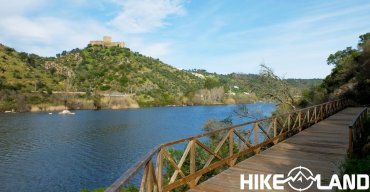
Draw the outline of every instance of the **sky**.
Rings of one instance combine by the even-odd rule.
[[[330,73],[332,67],[326,64],[327,55],[350,46],[356,47],[359,35],[370,32],[370,1],[320,0],[301,1],[291,0],[264,0],[258,1],[236,0],[83,0],[0,0],[0,42],[17,50],[38,54],[42,56],[54,56],[62,51],[86,47],[90,40],[99,40],[105,35],[112,36],[113,41],[124,41],[129,49],[155,58],[180,69],[205,69],[211,72],[226,74],[234,72],[243,73],[258,73],[262,63],[272,68],[277,75],[287,78],[323,78]]]

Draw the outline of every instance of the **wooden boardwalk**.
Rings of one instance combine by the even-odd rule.
[[[348,127],[352,120],[363,108],[347,108],[339,112],[291,137],[264,151],[239,163],[193,188],[188,192],[208,192],[247,191],[249,190],[240,190],[240,174],[246,175],[259,173],[266,174],[282,174],[287,175],[292,168],[300,166],[306,167],[312,171],[314,175],[321,174],[322,183],[327,185],[333,173],[340,173],[340,165],[346,158],[349,140]],[[285,191],[295,191],[286,184]],[[317,191],[314,184],[308,191]],[[248,185],[245,185],[246,189],[248,189]]]

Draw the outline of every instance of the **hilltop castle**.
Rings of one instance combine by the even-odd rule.
[[[126,45],[125,44],[124,42],[112,42],[112,37],[110,36],[103,36],[103,41],[99,40],[96,40],[90,41],[90,45],[100,45],[109,47],[112,46],[117,46],[122,48]]]

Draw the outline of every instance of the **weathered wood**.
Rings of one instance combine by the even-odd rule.
[[[288,117],[288,131],[292,130],[291,129],[291,114],[289,114]]]
[[[299,131],[303,130],[302,129],[301,115],[302,116],[301,110],[298,114],[298,123]]]
[[[144,167],[144,173],[141,186],[139,191],[167,191],[186,184],[194,188],[203,174],[224,165],[233,166],[238,158],[242,155],[252,153],[250,152],[259,153],[261,149],[266,149],[271,143],[276,144],[285,138],[287,134],[291,135],[302,130],[303,127],[306,128],[311,125],[311,122],[317,122],[324,118],[345,107],[348,103],[343,100],[337,100],[307,108],[293,111],[292,112],[268,118],[252,121],[204,133],[191,137],[169,142],[161,145],[151,152],[132,168],[118,179],[113,185],[109,187],[106,191],[118,191],[119,188],[124,185],[138,172],[140,168]],[[177,164],[166,149],[176,144],[184,143],[189,142],[181,158]],[[202,169],[196,170],[197,165],[196,158],[196,144],[206,151],[211,154]],[[163,156],[167,159],[170,164],[175,170],[168,184],[163,186],[163,177],[162,173],[163,167]],[[220,133],[225,134],[214,151],[202,142],[202,138],[214,135]],[[222,158],[218,153],[226,141],[228,139],[228,157]],[[187,176],[181,169],[185,161],[190,155],[190,170]],[[246,138],[236,131],[236,128],[245,128],[248,133]],[[260,143],[259,134],[260,129],[265,138]],[[248,141],[253,131],[254,135],[254,140],[253,144]],[[234,133],[242,142],[234,142]],[[153,159],[157,153],[157,159],[154,171]],[[234,154],[234,145],[238,145],[238,152]],[[182,178],[177,178],[179,173]],[[245,144],[248,148],[241,146]],[[265,129],[267,126],[267,132]]]
[[[259,138],[259,134],[258,129],[259,129],[258,122],[256,122],[253,127],[254,133],[254,143],[252,144],[256,145],[260,142],[258,142]]]
[[[179,169],[181,169],[183,164],[184,163],[189,152],[191,147],[191,142],[189,142],[179,162],[177,166],[178,166]],[[175,181],[178,175],[178,174],[180,171],[176,169],[171,178],[169,183],[171,183]]]
[[[150,152],[146,154],[142,160],[137,163],[131,168],[129,169],[119,178],[110,186],[104,191],[109,192],[113,192],[117,191],[133,177],[135,176],[135,175],[140,169],[141,168],[146,165],[146,164],[152,157],[155,154],[160,150],[160,146],[156,146],[158,147],[153,148]]]
[[[201,142],[200,143],[197,139],[196,141],[197,145],[199,146],[208,152],[208,153],[217,158],[220,160],[223,158],[221,157],[216,153],[211,150],[211,149]]]
[[[348,130],[349,130],[348,136],[349,134],[349,140],[348,151],[347,149],[348,153],[348,156],[351,157],[353,153],[353,129],[350,125]]]
[[[253,145],[243,137],[240,133],[235,130],[234,129],[234,133],[246,146],[250,147]],[[248,136],[250,136],[251,131],[250,133],[249,131]]]
[[[148,172],[147,170],[146,177],[146,191],[152,191],[152,173],[151,175],[152,167],[152,161],[150,160],[147,165],[147,167],[146,165]]]
[[[143,176],[141,182],[140,186],[140,190],[138,191],[143,192],[145,191],[145,186],[148,175],[149,167],[146,165],[145,167]]]
[[[196,154],[196,147],[195,149],[196,145],[195,140],[193,140],[191,141],[190,158],[190,175],[194,174],[196,170],[196,160],[195,162]],[[190,188],[191,188],[195,187],[196,183],[195,185],[195,180],[191,180],[193,181],[190,181],[190,186],[189,184]]]
[[[229,157],[231,157],[234,153],[234,142],[233,135],[234,129],[230,129],[228,133],[229,137]],[[231,160],[229,163],[230,166],[233,166],[234,164],[235,163]]]
[[[273,134],[275,138],[277,135],[277,118],[274,118],[273,125]],[[284,128],[284,125],[283,126]]]
[[[163,165],[162,150],[158,152],[156,162],[156,175],[158,187],[158,192],[162,192],[163,181],[162,176],[163,169]]]
[[[349,126],[349,136],[348,155],[351,156],[352,156],[355,144],[357,143],[357,140],[361,139],[361,138],[365,131],[364,129],[364,125],[366,121],[367,117],[367,109],[365,106],[359,113],[355,115],[355,116],[352,120]]]
[[[179,168],[175,161],[173,159],[167,151],[163,149],[162,152],[162,153],[170,163],[175,169],[176,170],[177,170],[182,177],[185,177],[185,175],[181,169],[182,168]]]
[[[241,162],[200,184],[188,192],[213,191],[240,191],[240,174],[251,174],[255,173],[270,174],[276,173],[283,174],[287,174],[293,167],[302,166],[309,168],[315,174],[322,174],[322,180],[330,180],[333,173],[339,174],[340,170],[338,164],[345,160],[349,133],[347,130],[349,123],[358,112],[360,108],[348,108],[315,125],[306,129],[292,137],[275,145],[271,148]],[[326,136],[336,135],[332,137],[321,136],[325,132],[319,130],[325,130]],[[311,191],[318,191],[313,185]],[[289,192],[289,186],[285,186]],[[337,110],[331,110],[332,113]],[[183,179],[188,179],[189,176]],[[246,189],[249,189],[246,184]],[[336,120],[341,119],[341,121]]]
[[[197,171],[195,173],[180,179],[177,181],[164,187],[164,191],[168,191],[185,184],[190,181],[197,177],[197,176],[202,175],[219,167],[225,164],[232,159],[234,159],[241,156],[249,153],[259,148],[262,148],[260,147],[268,144],[271,143],[274,138],[273,138],[270,140],[264,141],[263,143],[256,145],[246,150],[233,154],[233,156],[228,157],[220,161],[214,163],[207,167]],[[284,134],[282,135],[276,137],[281,137],[286,135]]]
[[[151,177],[153,184],[153,191],[158,192],[159,190],[158,185],[159,187],[158,182],[154,168],[153,162],[151,160],[150,162],[150,167]],[[149,189],[148,191],[150,191]]]
[[[268,139],[272,139],[271,138],[268,133],[264,130],[264,128],[260,126],[260,124],[257,125],[258,127],[264,134]],[[277,120],[275,119],[277,118],[273,119],[273,121]],[[275,136],[275,135],[274,134],[274,136]]]
[[[228,138],[228,137],[227,133],[222,140],[221,138],[221,140],[217,146],[214,152],[216,154],[218,153],[221,148]],[[203,169],[207,167],[208,167],[215,157],[214,155],[211,155],[204,166],[203,165]],[[195,180],[195,184],[197,184],[202,175],[198,176]]]

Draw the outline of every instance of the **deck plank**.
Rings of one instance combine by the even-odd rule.
[[[236,192],[240,192],[240,178],[240,174],[251,174],[258,173],[271,174],[275,173],[286,174],[293,168],[299,166],[303,166],[308,168],[315,174],[321,174],[324,180],[331,178],[332,174],[341,172],[339,166],[345,159],[347,154],[348,140],[348,126],[352,119],[362,108],[347,108],[310,127],[280,143],[260,153],[241,162],[200,184],[194,188],[189,190],[189,192],[221,192],[225,191]],[[285,191],[294,191],[289,186],[285,185]],[[313,185],[308,191],[317,191]],[[246,189],[249,187],[246,185]]]

